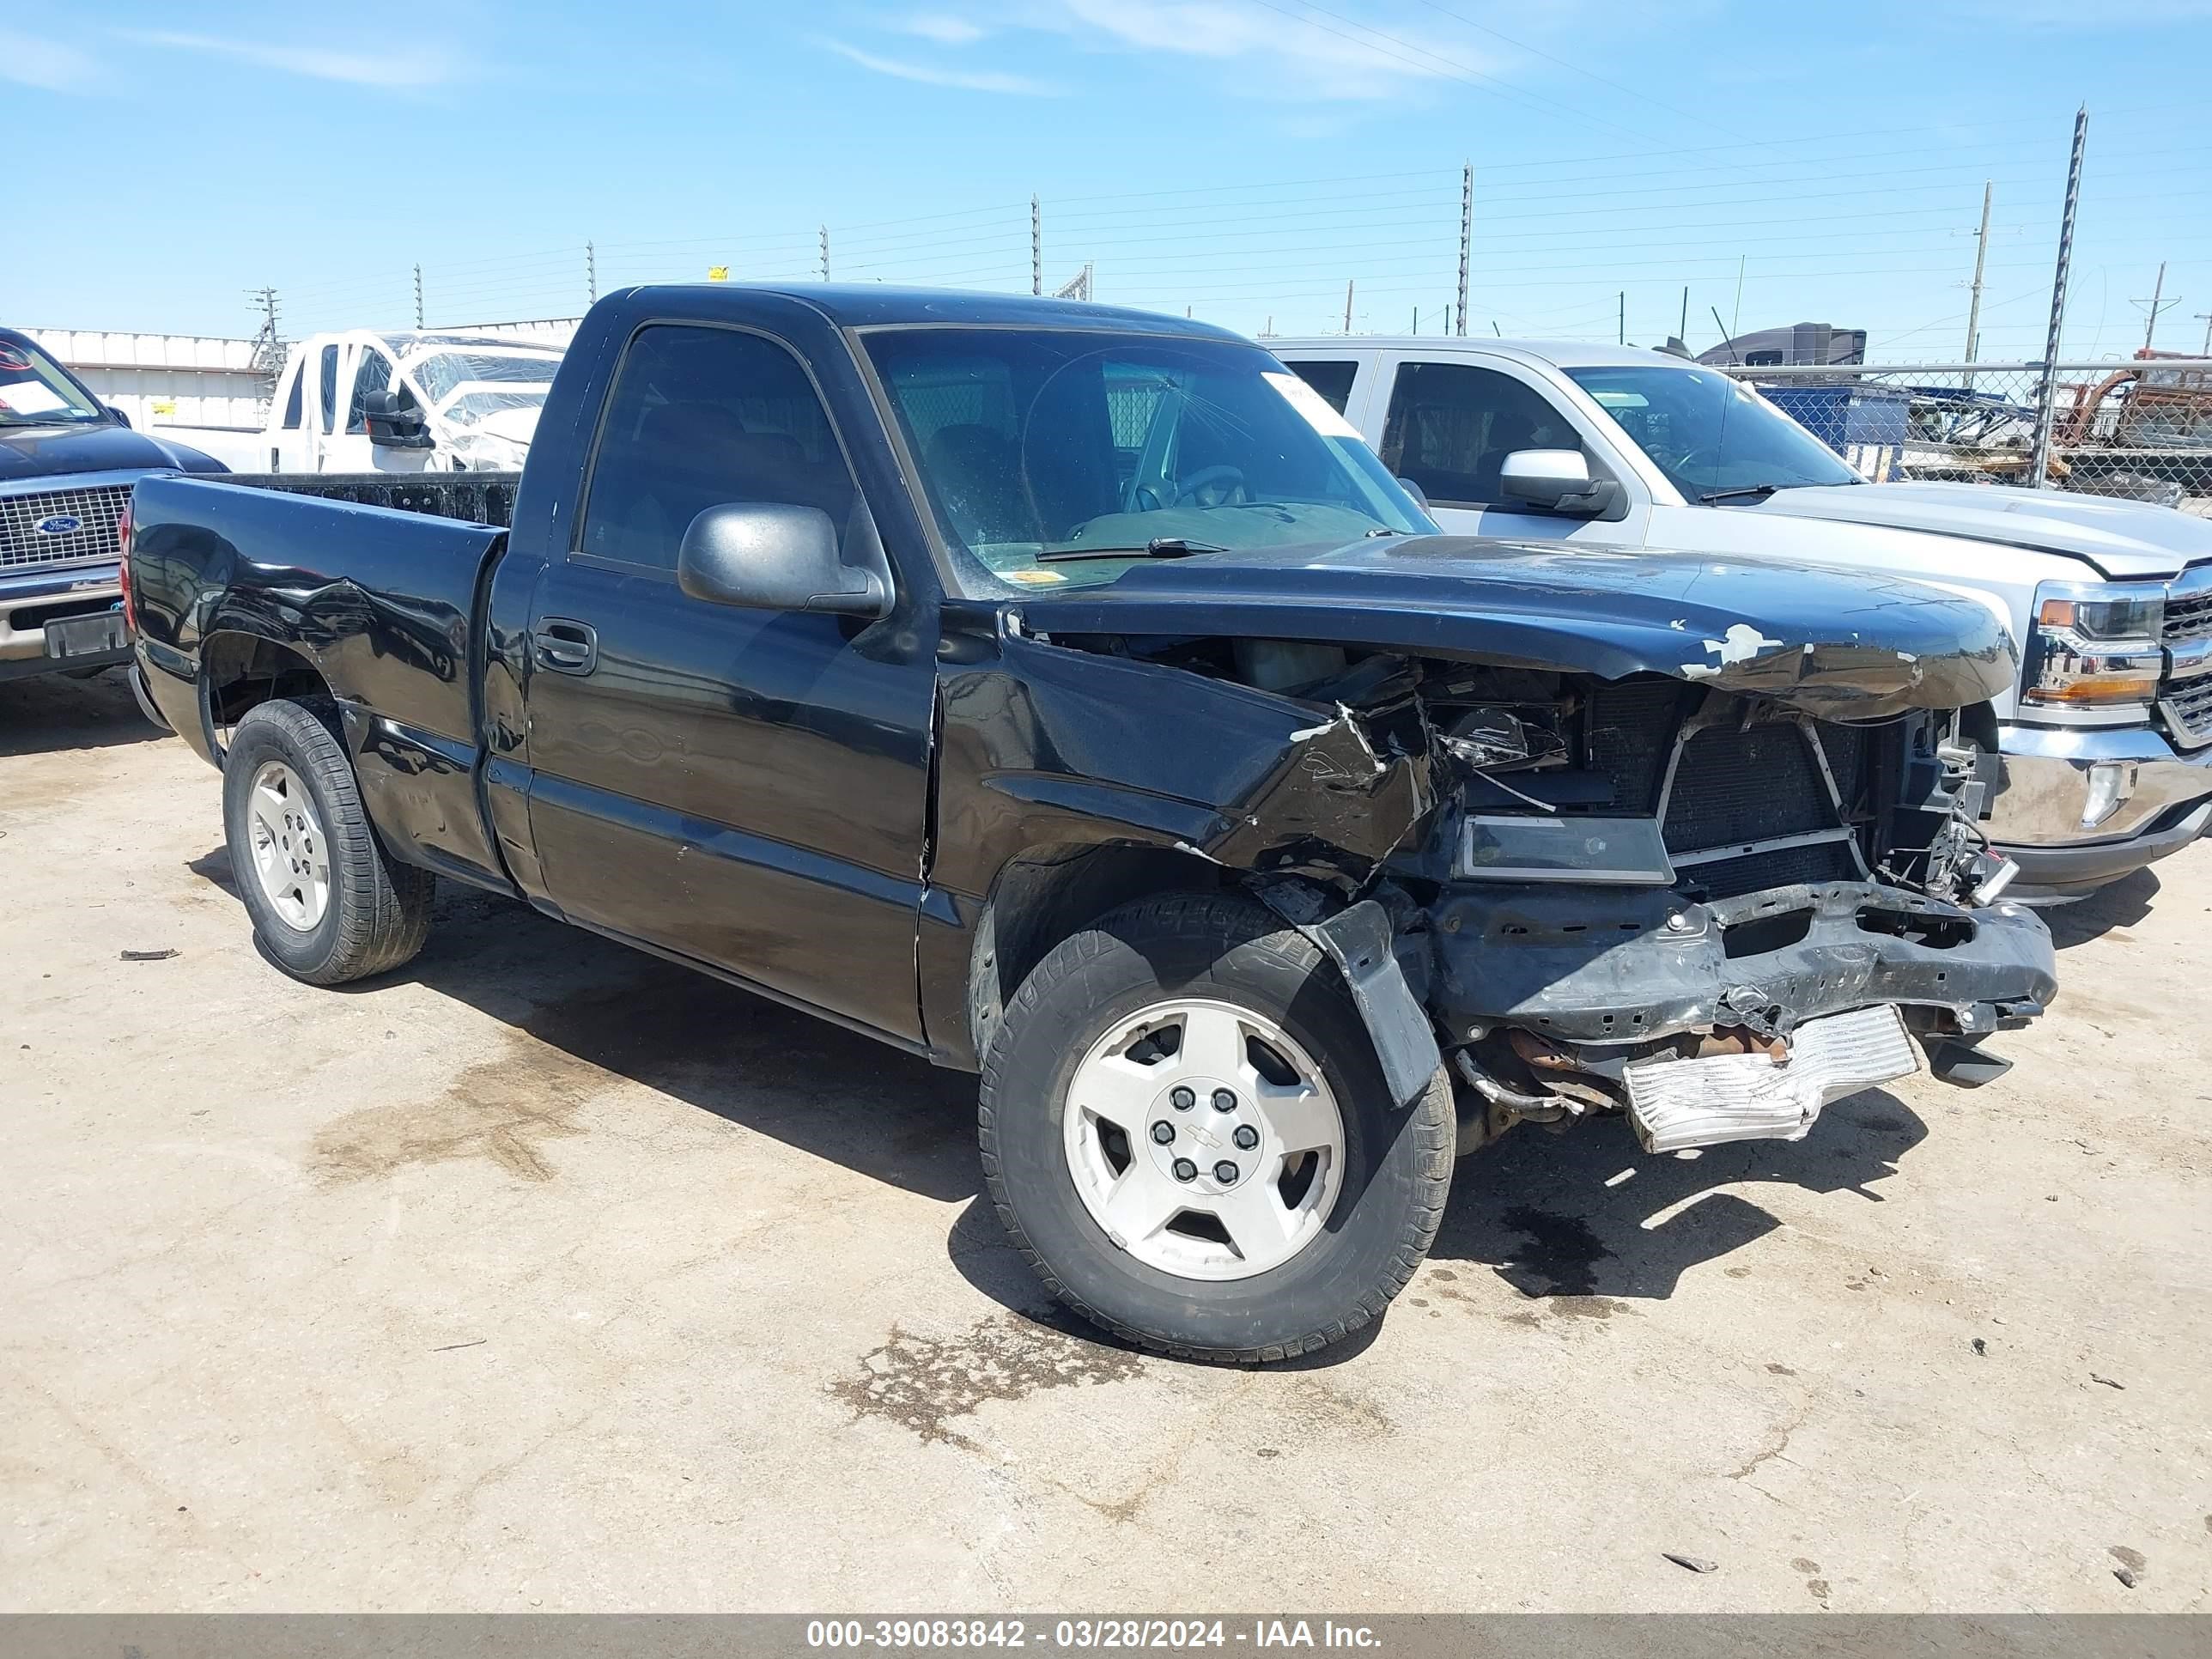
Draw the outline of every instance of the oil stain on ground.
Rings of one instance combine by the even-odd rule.
[[[860,1359],[855,1375],[830,1384],[830,1392],[851,1409],[855,1419],[872,1416],[900,1425],[925,1441],[977,1449],[975,1442],[951,1425],[955,1419],[970,1417],[988,1401],[1017,1401],[1040,1392],[1127,1381],[1139,1375],[1144,1363],[1139,1355],[1013,1316],[1000,1314],[984,1318],[959,1335],[941,1339],[917,1335],[894,1326],[888,1341]]]
[[[1597,1289],[1596,1263],[1613,1255],[1588,1224],[1578,1217],[1558,1215],[1523,1205],[1507,1211],[1503,1218],[1507,1226],[1522,1234],[1526,1241],[1505,1266],[1513,1270],[1510,1276],[1524,1293],[1551,1297],[1590,1297]]]
[[[521,1179],[544,1182],[554,1176],[543,1148],[547,1141],[586,1133],[575,1119],[591,1093],[609,1081],[605,1070],[517,1030],[502,1035],[495,1054],[468,1067],[436,1098],[397,1102],[355,1112],[325,1127],[314,1137],[310,1160],[312,1171],[327,1184],[342,1184],[392,1175],[402,1168],[483,1157]]]
[[[434,1098],[397,1102],[353,1113],[325,1127],[314,1139],[311,1165],[319,1177],[335,1184],[387,1176],[404,1167],[483,1158],[525,1181],[550,1181],[556,1170],[544,1152],[546,1142],[586,1133],[578,1115],[593,1095],[626,1077],[659,1087],[690,1057],[703,1057],[702,1032],[728,1033],[732,994],[699,975],[654,967],[637,982],[588,988],[542,1006],[498,1036],[493,1054],[465,1068]]]
[[[671,964],[641,963],[614,983],[596,982],[514,1016],[505,1012],[517,963],[496,948],[443,964],[453,994],[513,1023],[500,1028],[490,1054],[459,1073],[437,1095],[362,1109],[328,1126],[314,1139],[312,1166],[325,1181],[343,1182],[387,1176],[406,1166],[487,1158],[520,1179],[545,1182],[557,1172],[546,1143],[586,1133],[582,1111],[593,1098],[627,1082],[671,1095],[694,1107],[941,1196],[972,1176],[972,1143],[951,1158],[962,1113],[956,1082],[920,1061],[903,1062],[823,1024]],[[875,1103],[860,1126],[848,1108],[855,1097]],[[919,1153],[905,1144],[923,1135],[931,1150]]]

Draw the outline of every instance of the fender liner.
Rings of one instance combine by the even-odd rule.
[[[1383,904],[1365,898],[1318,922],[1301,922],[1287,915],[1284,918],[1323,951],[1342,972],[1373,1042],[1395,1107],[1403,1108],[1425,1091],[1441,1062],[1441,1053],[1427,1014],[1413,992],[1394,952],[1392,921]]]

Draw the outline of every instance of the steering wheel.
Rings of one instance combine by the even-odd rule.
[[[1673,459],[1672,469],[1675,473],[1686,477],[1692,476],[1695,468],[1701,465],[1709,468],[1717,465],[1718,452],[1713,446],[1702,446],[1685,452]]]
[[[1242,471],[1233,465],[1219,465],[1204,467],[1178,483],[1175,503],[1177,507],[1194,506],[1206,507],[1243,503],[1249,500]]]

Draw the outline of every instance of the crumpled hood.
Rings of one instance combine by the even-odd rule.
[[[2212,523],[2166,507],[2075,493],[1958,483],[1920,482],[1796,488],[1778,491],[1752,509],[1772,516],[1814,518],[1943,534],[2086,559],[2108,578],[2172,578],[2191,563],[2212,560]]]
[[[228,470],[213,458],[185,446],[155,439],[122,426],[57,425],[0,428],[0,483],[68,474],[141,469],[178,469],[191,472],[222,472]]]
[[[1984,702],[2012,687],[2018,666],[2008,631],[1990,608],[1918,584],[1882,577],[1644,550],[1617,550],[1445,536],[1365,539],[1335,550],[1275,549],[1140,562],[1112,583],[1007,603],[1033,633],[1251,637],[1364,646],[1617,678],[1657,672],[1733,692],[1765,695],[1826,718],[1876,718],[1912,708],[1948,708]]]

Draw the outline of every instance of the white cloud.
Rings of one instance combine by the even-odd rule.
[[[88,88],[97,82],[97,65],[90,56],[74,46],[9,29],[0,29],[0,79],[51,91],[73,91]]]
[[[164,31],[122,31],[129,38],[142,44],[223,56],[263,67],[308,77],[387,90],[419,90],[452,80],[456,69],[451,58],[434,52],[372,52],[336,47],[295,46]]]
[[[967,18],[943,13],[913,14],[893,23],[891,27],[902,33],[947,46],[969,46],[985,38],[990,31]]]
[[[836,41],[823,40],[816,43],[875,73],[925,84],[978,92],[1020,96],[1054,96],[1059,92],[1057,88],[1027,76],[994,72],[948,70],[905,60],[884,58]]]
[[[1463,70],[1496,74],[1496,60],[1459,42],[1440,55],[1407,27],[1307,11],[1292,3],[1278,9],[1245,0],[1060,0],[1032,15],[1040,27],[1057,27],[1077,40],[1105,47],[1182,55],[1247,67],[1255,78],[1237,89],[1311,100],[1375,100],[1402,94],[1408,83],[1461,76]]]

